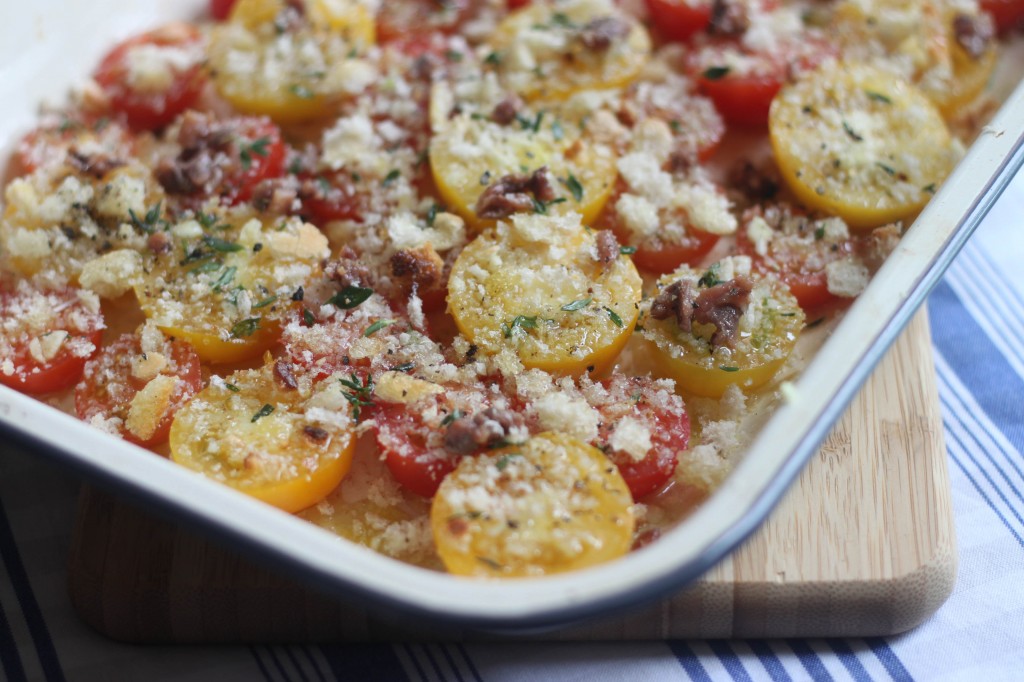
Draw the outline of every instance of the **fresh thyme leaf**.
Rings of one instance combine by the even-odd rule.
[[[265,157],[269,154],[267,148],[270,143],[269,137],[264,136],[248,143],[242,142],[239,145],[240,150],[239,155],[243,169],[249,170],[253,161],[253,156]]]
[[[494,66],[498,66],[501,62],[501,57],[499,53],[495,51],[493,51],[488,54],[484,60],[485,63]]]
[[[365,382],[360,381],[359,377],[352,371],[349,379],[339,379],[339,382],[349,391],[343,391],[343,395],[352,407],[352,416],[354,420],[359,421],[361,413],[361,408],[375,405],[372,400],[374,385],[372,375],[367,375]]]
[[[817,227],[814,232],[814,236],[815,240],[822,240],[825,236],[825,227]]]
[[[218,279],[211,284],[211,288],[215,291],[220,291],[229,284],[231,283],[237,271],[237,267],[231,266],[224,270]]]
[[[315,317],[311,311],[307,308],[303,308],[302,314],[304,323],[308,326],[312,326],[316,321]]]
[[[462,61],[463,57],[463,53],[456,50],[449,49],[445,52],[445,56],[449,61],[457,63]]]
[[[250,421],[254,423],[260,419],[269,415],[274,412],[274,406],[270,404],[264,404],[253,416]]]
[[[440,425],[443,427],[451,424],[455,421],[463,417],[464,413],[457,408],[445,416]]]
[[[521,453],[508,453],[500,457],[495,464],[496,469],[500,472],[507,468],[511,462],[513,458],[522,457]]]
[[[582,201],[584,194],[584,189],[582,185],[572,173],[569,174],[566,180],[566,185],[576,202],[579,203]]]
[[[342,309],[351,309],[356,307],[368,299],[373,293],[372,289],[353,286],[347,286],[326,301]]]
[[[857,142],[861,142],[865,138],[852,129],[852,127],[845,121],[842,121],[842,126],[845,132],[853,141]]]
[[[708,80],[719,80],[725,77],[730,71],[730,67],[726,66],[713,66],[706,69],[702,74],[703,77]]]
[[[560,307],[562,311],[571,312],[578,311],[586,307],[592,303],[593,299],[591,298],[587,298],[583,299],[578,299]]]
[[[894,177],[896,174],[896,170],[890,166],[881,162],[877,162],[876,165],[889,175]]]
[[[869,90],[865,90],[865,94],[867,95],[870,100],[886,104],[891,104],[892,100],[887,96],[881,93],[875,91]]]
[[[551,129],[553,138],[557,141],[561,141],[564,137],[564,128],[559,120],[555,120],[551,125]]]
[[[547,202],[531,197],[531,200],[533,204],[534,212],[540,214],[547,214],[548,210],[550,206],[566,202],[568,200],[564,197],[559,197]]]
[[[244,248],[242,245],[215,237],[213,236],[207,235],[202,238],[203,243],[205,244],[215,251],[226,253],[242,251]]]
[[[700,287],[710,288],[724,282],[718,276],[719,268],[719,264],[715,262],[701,277],[697,283],[699,288]]]
[[[289,89],[296,97],[306,100],[312,99],[315,97],[315,93],[311,89],[304,85],[300,84],[292,84]]]
[[[400,372],[407,372],[415,368],[415,362],[406,362],[391,368],[391,371]]]
[[[607,311],[609,318],[616,326],[621,328],[624,327],[624,323],[621,317],[612,309],[606,306],[603,309]]]
[[[274,303],[278,300],[278,295],[272,295],[252,305],[252,309],[257,309],[265,307]]]
[[[371,337],[377,332],[386,327],[396,322],[396,320],[388,319],[381,319],[373,323],[364,331],[363,336],[365,338]]]
[[[225,382],[225,389],[226,387],[230,392],[239,393],[241,389],[237,386],[233,384]]]
[[[209,260],[187,271],[190,274],[201,274],[214,272],[218,270],[222,267],[222,262],[215,260]]]
[[[128,212],[132,225],[148,235],[153,233],[159,221],[162,204],[162,201],[159,201],[145,213],[145,215],[141,220],[133,210],[129,208]]]
[[[537,316],[528,316],[519,315],[514,318],[510,324],[502,324],[503,333],[505,338],[511,338],[517,330],[533,329],[537,328]]]
[[[719,366],[720,371],[731,372],[737,372],[739,371],[739,367],[732,366],[728,366],[722,365],[724,366]]]
[[[389,186],[395,182],[401,175],[401,171],[397,169],[393,169],[386,175],[382,183],[385,187]]]
[[[233,325],[230,331],[230,338],[246,338],[251,336],[259,329],[262,317],[254,317],[242,320]]]
[[[637,247],[633,246],[620,246],[619,251],[621,255],[634,255],[637,251]]]

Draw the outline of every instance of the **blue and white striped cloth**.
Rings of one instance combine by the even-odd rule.
[[[929,306],[949,454],[960,561],[958,581],[950,599],[931,619],[910,633],[885,639],[536,644],[429,644],[195,647],[137,647],[108,642],[77,621],[68,602],[65,570],[78,481],[54,466],[4,452],[0,458],[0,659],[6,680],[219,680],[323,681],[328,680],[453,680],[461,682],[531,682],[535,680],[638,681],[685,680],[1024,680],[1024,295],[1024,172],[1019,175],[929,299]]]

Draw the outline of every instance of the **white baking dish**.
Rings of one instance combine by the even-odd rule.
[[[408,566],[347,542],[302,521],[198,476],[94,429],[34,399],[0,387],[0,425],[6,442],[13,440],[110,484],[135,498],[195,524],[252,553],[280,564],[323,587],[416,615],[481,627],[513,629],[565,623],[619,606],[653,599],[697,577],[752,532],[784,492],[942,272],[1024,161],[1024,87],[1019,87],[985,131],[799,379],[790,402],[782,406],[758,435],[745,458],[714,495],[686,522],[647,548],[598,568],[550,578],[499,582],[472,581]],[[207,0],[170,0],[129,3],[117,0],[41,0],[35,3],[4,2],[0,10],[0,154],[6,159],[14,141],[31,126],[41,102],[62,102],[70,86],[84,79],[103,51],[119,38],[168,19],[200,16]]]

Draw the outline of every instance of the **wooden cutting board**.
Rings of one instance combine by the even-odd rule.
[[[952,591],[957,562],[946,458],[927,323],[922,312],[898,340],[783,501],[754,536],[690,588],[651,607],[554,632],[535,634],[531,638],[550,640],[842,636],[876,636],[897,633],[917,625],[936,610]],[[159,520],[110,495],[88,487],[83,490],[70,559],[70,593],[76,609],[85,621],[112,638],[140,642],[259,642],[391,639],[476,639],[494,636],[461,630],[417,629],[415,622],[400,622],[304,587],[292,579],[252,563],[168,521]]]

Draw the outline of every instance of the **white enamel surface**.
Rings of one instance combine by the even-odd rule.
[[[683,575],[690,577],[738,540],[737,529],[749,529],[751,510],[762,518],[780,485],[791,479],[804,459],[793,454],[815,448],[807,435],[825,412],[836,418],[842,405],[826,403],[825,398],[851,392],[844,384],[876,337],[890,338],[896,334],[889,321],[965,215],[1020,137],[1024,122],[1024,89],[1018,88],[1011,101],[912,229],[797,384],[797,401],[782,407],[759,436],[744,461],[693,519],[647,548],[611,564],[565,576],[527,581],[475,582],[413,568],[348,543],[295,518],[208,481],[95,430],[32,399],[0,387],[0,417],[6,428],[15,428],[60,451],[60,458],[115,480],[142,495],[171,504],[274,555],[282,556],[340,590],[355,589],[421,613],[435,613],[498,624],[558,619],[560,614],[599,604],[628,601],[653,585],[664,588]],[[104,50],[117,39],[166,19],[198,16],[207,0],[171,0],[129,3],[122,0],[38,0],[33,3],[4,2],[0,8],[0,154],[9,155],[14,140],[30,128],[40,102],[62,102],[70,85],[83,80]]]

